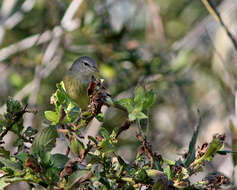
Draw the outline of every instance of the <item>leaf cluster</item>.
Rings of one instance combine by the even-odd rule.
[[[139,132],[136,136],[140,146],[137,151],[137,157],[133,162],[129,163],[117,152],[117,145],[119,141],[118,135],[119,129],[114,129],[111,134],[104,128],[100,128],[99,135],[95,137],[89,136],[87,144],[82,134],[83,129],[94,118],[103,117],[103,114],[98,110],[96,111],[97,115],[89,109],[83,112],[70,100],[65,91],[63,83],[57,84],[57,89],[51,98],[51,102],[55,107],[55,111],[45,111],[45,118],[50,122],[49,126],[40,131],[35,137],[35,131],[28,128],[24,132],[23,121],[23,116],[26,111],[19,102],[9,98],[7,105],[7,112],[1,118],[1,136],[9,131],[16,133],[19,139],[22,139],[22,144],[17,144],[17,154],[12,154],[1,146],[0,153],[1,174],[0,179],[0,188],[6,187],[10,184],[20,181],[24,181],[33,186],[37,184],[48,189],[89,189],[93,190],[102,189],[122,189],[124,190],[145,188],[154,190],[167,189],[204,189],[208,187],[213,187],[217,189],[229,183],[228,179],[224,176],[220,174],[213,175],[193,184],[190,180],[191,176],[200,172],[205,165],[212,160],[215,155],[219,153],[225,154],[229,152],[222,150],[224,142],[225,136],[219,134],[215,135],[210,143],[206,143],[199,147],[196,144],[198,135],[201,125],[201,117],[196,127],[189,145],[188,153],[182,157],[173,161],[165,158],[152,150],[152,145],[148,141],[141,128],[137,128]],[[149,91],[141,87],[137,87],[134,98],[126,98],[115,103],[125,107],[129,115],[129,122],[139,121],[149,117],[145,114],[152,105],[155,95],[153,91]],[[55,154],[51,153],[53,149],[57,144],[56,142],[61,139],[68,143],[68,148],[65,153]],[[25,143],[30,143],[30,146],[25,146]]]

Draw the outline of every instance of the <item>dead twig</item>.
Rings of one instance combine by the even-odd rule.
[[[148,158],[150,159],[151,163],[151,168],[153,168],[154,164],[154,154],[152,150],[152,145],[148,142],[146,138],[145,139],[141,133],[140,133],[136,135],[137,138],[142,144],[141,148],[140,146],[138,153],[139,151],[139,154],[145,153]]]
[[[116,136],[116,138],[124,131],[128,129],[129,129],[129,128],[132,123],[130,121],[126,121],[118,130]]]

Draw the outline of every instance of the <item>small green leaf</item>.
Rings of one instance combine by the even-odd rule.
[[[9,185],[10,185],[10,183],[5,181],[7,181],[7,178],[3,177],[1,177],[0,180],[0,189],[3,189]]]
[[[23,162],[25,162],[25,161],[28,157],[27,153],[21,152],[15,155],[15,157],[19,160]]]
[[[109,140],[110,138],[109,132],[104,128],[102,127],[101,126],[100,131],[101,135],[106,139]]]
[[[21,165],[19,163],[9,160],[11,159],[5,159],[7,158],[0,157],[0,161],[5,167],[9,168],[14,171],[21,171]]]
[[[96,117],[97,120],[101,122],[104,122],[104,117],[103,113],[99,113]]]
[[[129,116],[129,121],[133,121],[136,120],[136,116],[132,113],[130,113]]]
[[[230,119],[229,129],[230,127],[232,142],[232,150],[233,152],[237,152],[237,129],[234,125],[233,121],[231,120]],[[233,165],[236,166],[237,164],[237,154],[232,154]]]
[[[139,119],[147,119],[148,117],[142,112],[137,112],[136,114],[136,118]]]
[[[130,114],[134,108],[134,104],[132,99],[130,98],[125,98],[120,100],[119,99],[118,103],[125,107],[128,111]]]
[[[191,165],[193,168],[200,166],[204,161],[210,161],[212,160],[214,155],[223,148],[224,140],[224,135],[221,135],[217,134],[215,135],[214,135],[212,140],[208,147],[208,148],[204,155],[198,159],[194,161]]]
[[[45,111],[44,113],[47,120],[52,121],[50,122],[58,123],[59,119],[59,115],[55,112],[51,111]]]
[[[150,179],[147,174],[145,169],[142,168],[138,170],[135,175],[134,179],[136,182],[149,183],[149,179]]]
[[[70,147],[73,152],[78,155],[80,155],[84,154],[85,150],[84,144],[80,141],[74,136],[72,136],[70,142]]]
[[[136,92],[134,100],[135,104],[137,104],[144,101],[145,97],[145,89],[143,87],[139,86],[136,88]]]
[[[29,126],[30,127],[26,127],[28,128],[24,131],[24,135],[28,137],[30,137],[36,134],[37,134],[38,130]]]
[[[14,99],[10,97],[9,99],[8,97],[7,104],[7,112],[11,114],[17,113],[21,111],[22,107],[19,101],[15,100]]]
[[[66,189],[73,189],[73,187],[75,187],[81,183],[89,179],[92,175],[91,171],[87,170],[77,170],[77,171],[73,173],[73,174],[68,177],[68,181]]]
[[[2,157],[9,158],[10,154],[10,152],[3,147],[0,147],[0,156]]]
[[[88,137],[88,141],[89,140],[96,144],[98,143],[96,139],[92,136],[89,135]]]
[[[185,160],[184,164],[187,166],[188,166],[195,160],[196,146],[197,139],[199,132],[201,124],[201,116],[199,116],[199,120],[196,126],[195,125],[195,129],[191,140],[189,144],[189,148],[188,152],[187,157]]]
[[[51,155],[51,156],[50,160],[53,165],[53,167],[55,167],[60,169],[64,168],[65,165],[69,159],[68,157],[62,154],[55,154]]]
[[[148,91],[150,92],[146,92],[145,99],[143,105],[143,109],[145,110],[149,108],[152,104],[155,98],[155,93],[152,91]]]
[[[51,126],[47,128],[45,128],[41,131],[39,135],[37,135],[33,143],[31,148],[31,152],[37,156],[45,157],[44,156],[44,155],[47,151],[51,151],[53,147],[54,147],[56,142],[56,138],[58,137],[58,134],[55,126]]]
[[[13,142],[13,146],[16,147],[22,147],[24,144],[24,142],[22,138],[18,138]]]
[[[164,170],[164,172],[168,178],[168,180],[172,180],[172,173],[170,165],[168,165]]]
[[[56,95],[60,104],[62,104],[67,100],[67,96],[65,92],[61,90],[57,90],[56,93]]]

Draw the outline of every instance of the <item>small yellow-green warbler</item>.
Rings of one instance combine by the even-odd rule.
[[[63,83],[64,81],[65,88],[68,95],[73,101],[77,103],[79,107],[83,110],[87,109],[89,102],[89,98],[87,93],[87,89],[90,82],[91,76],[94,75],[95,77],[98,76],[98,72],[96,62],[91,58],[87,56],[83,56],[77,59],[76,59],[72,65],[64,78]]]

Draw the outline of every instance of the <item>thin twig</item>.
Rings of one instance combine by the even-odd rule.
[[[129,128],[132,123],[133,122],[127,121],[118,129],[116,136],[116,138],[124,131],[128,129],[129,129]]]
[[[219,12],[211,1],[212,0],[207,1],[209,0],[201,0],[205,6],[206,8],[209,12],[217,21],[218,22],[219,22],[226,32],[228,36],[232,42],[236,50],[237,50],[237,41],[236,39],[225,24]]]
[[[12,55],[19,52],[23,51],[32,47],[35,45],[39,45],[43,43],[45,43],[49,41],[53,38],[55,33],[58,33],[58,37],[62,35],[64,33],[64,29],[70,31],[74,30],[80,26],[80,22],[78,19],[74,20],[71,20],[75,14],[78,8],[82,2],[82,0],[74,0],[70,5],[66,11],[62,19],[61,25],[55,26],[53,30],[48,30],[46,31],[41,34],[36,34],[26,38],[18,42],[1,49],[0,52],[0,61],[2,61],[6,59]],[[76,3],[74,2],[77,2],[76,6],[72,9],[72,5]]]
[[[218,51],[214,44],[212,39],[207,29],[206,31],[207,35],[215,52],[220,60],[224,68],[224,74],[226,77],[228,81],[228,84],[230,88],[232,95],[235,96],[235,88],[233,82],[233,80],[230,74],[231,73],[228,73],[227,67],[225,66],[227,66],[223,58],[219,52]]]
[[[181,49],[196,49],[194,50],[200,52],[203,54],[207,53],[206,49],[209,44],[206,44],[204,39],[206,38],[205,28],[206,29],[207,29],[210,35],[214,36],[216,32],[219,28],[219,23],[217,22],[213,22],[214,18],[210,15],[209,15],[201,21],[196,24],[185,36],[177,41],[172,45],[172,49],[175,51],[179,51]],[[230,19],[231,15],[235,15],[237,7],[237,1],[229,0],[224,0],[226,1],[222,1],[220,5],[218,5],[217,9],[221,12],[222,18]]]

